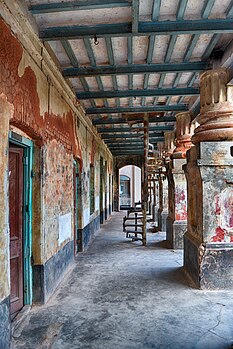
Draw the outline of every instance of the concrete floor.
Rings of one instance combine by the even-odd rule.
[[[76,260],[74,269],[66,278],[54,296],[45,306],[33,307],[23,324],[15,331],[12,345],[12,349],[147,349],[151,348],[194,349],[217,349],[230,348],[233,341],[233,292],[200,291],[189,286],[182,270],[182,252],[166,249],[165,237],[163,233],[148,234],[148,247],[142,247],[140,242],[134,242],[127,240],[122,232],[122,213],[114,213],[112,217],[103,225],[99,235],[86,253],[79,254]]]

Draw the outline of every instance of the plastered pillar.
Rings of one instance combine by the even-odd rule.
[[[159,192],[159,187],[158,174],[156,174],[155,177],[155,183],[154,181],[155,189],[155,200],[154,213],[156,226],[159,227],[159,195],[160,197]]]
[[[158,176],[158,208],[158,228],[161,232],[162,230],[162,221],[163,203],[163,177],[161,173],[159,173]]]
[[[10,264],[9,260],[10,256],[9,245],[9,217],[8,180],[8,142],[9,122],[10,118],[13,113],[13,108],[11,104],[7,102],[7,100],[4,94],[0,94],[0,348],[8,349],[10,346]]]
[[[149,215],[152,215],[153,203],[153,189],[152,182],[153,182],[152,178],[152,174],[149,174],[148,177],[148,211]]]
[[[169,186],[168,194],[169,200],[169,205],[167,221],[166,238],[171,248],[175,249],[179,249],[183,248],[183,236],[187,229],[187,184],[183,167],[186,163],[186,152],[192,145],[191,140],[191,136],[193,132],[193,127],[191,121],[191,116],[189,112],[184,112],[176,115],[176,137],[174,141],[175,150],[172,143],[170,146],[170,150],[168,147],[167,160],[167,175]],[[173,150],[171,154],[171,149]]]
[[[196,145],[187,152],[187,163],[185,169],[188,185],[188,223],[187,232],[184,237],[184,266],[185,270],[199,288],[206,289],[220,289],[233,287],[233,101],[232,97],[233,91],[232,86],[227,86],[228,74],[224,68],[203,73],[200,82],[201,90],[201,109],[198,119],[200,125],[196,130],[192,140]]]
[[[167,219],[168,215],[168,181],[166,176],[165,175],[162,177],[163,181],[163,209],[161,215],[161,230],[164,232],[166,232]]]
[[[157,180],[155,183],[156,188],[155,189],[156,193],[155,208],[155,216],[158,229],[158,230],[163,231],[164,227],[163,226],[164,218],[163,214],[164,206],[164,176],[165,170],[163,166],[164,166],[164,161],[163,157],[164,149],[164,143],[160,141],[157,145],[158,149],[158,153],[156,158],[155,159],[155,175]]]

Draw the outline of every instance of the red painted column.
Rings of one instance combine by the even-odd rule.
[[[168,213],[166,231],[166,238],[171,248],[176,249],[183,248],[183,236],[187,228],[187,184],[183,168],[183,165],[186,164],[186,152],[192,145],[191,140],[191,136],[193,132],[193,125],[191,122],[191,114],[188,112],[184,112],[176,115],[176,137],[174,142],[175,148],[173,150],[173,144],[167,152],[166,157],[167,176],[169,185],[168,186]]]
[[[204,73],[200,79],[201,109],[197,119],[200,125],[196,130],[192,140],[196,145],[187,152],[187,163],[185,169],[188,185],[188,225],[184,240],[185,244],[184,265],[186,271],[198,287],[205,289],[233,288],[233,86],[226,84],[229,80],[227,69],[222,68]]]

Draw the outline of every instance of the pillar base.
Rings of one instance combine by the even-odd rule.
[[[184,245],[183,243],[183,239],[184,235],[187,230],[187,222],[185,221],[175,221],[170,217],[168,215],[167,220],[166,239],[172,249],[183,249]]]
[[[161,232],[162,230],[162,211],[159,207],[158,209],[158,228]]]
[[[166,231],[167,227],[166,229],[167,223],[168,212],[167,210],[163,210],[161,214],[161,230],[162,232],[166,232]]]
[[[202,243],[189,234],[187,232],[184,236],[184,268],[186,272],[198,288],[211,290],[224,289],[233,289],[233,247],[231,243],[227,244],[217,243],[208,243],[206,244]]]
[[[159,208],[158,205],[155,205],[153,208],[153,211],[154,223],[155,221],[157,228],[159,224],[158,216],[158,212]]]

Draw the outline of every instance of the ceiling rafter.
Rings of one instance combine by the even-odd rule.
[[[165,63],[169,63],[171,59],[177,40],[177,35],[171,35],[170,38],[164,61]],[[188,0],[180,0],[178,6],[176,17],[177,20],[182,20],[186,9]],[[159,84],[159,88],[162,88],[166,75],[167,74],[163,73],[160,75]],[[169,104],[171,100],[171,99],[169,96],[166,101],[166,104]],[[158,98],[157,96],[154,100],[154,104],[157,104]]]
[[[177,105],[163,105],[139,107],[134,107],[106,108],[108,107],[100,108],[87,108],[86,111],[87,114],[106,114],[110,113],[114,114],[119,113],[135,113],[150,112],[154,112],[175,111],[184,111],[189,110],[187,106],[183,104],[179,105],[175,104]]]
[[[86,38],[83,39],[83,40],[85,48],[87,52],[89,60],[93,68],[97,67],[96,66],[96,60],[90,41],[90,39]],[[104,90],[103,84],[100,76],[96,76],[96,79],[99,90],[102,91]],[[104,106],[106,107],[110,106],[108,104],[108,102],[105,98],[104,101]],[[79,68],[73,68],[76,69],[81,69]]]
[[[115,65],[114,54],[113,52],[112,41],[110,37],[106,37],[108,38],[105,38],[106,45],[108,57],[110,65]],[[113,75],[112,78],[113,86],[114,90],[118,90],[118,86],[116,76]],[[120,107],[120,103],[118,98],[116,101],[117,108],[118,107]],[[104,97],[105,96],[101,97],[104,98]]]
[[[29,10],[34,14],[41,14],[45,13],[62,12],[69,11],[86,10],[101,9],[106,8],[123,7],[127,7],[131,6],[131,2],[127,0],[119,0],[115,1],[105,0],[87,0],[83,1],[72,1],[51,3],[39,4],[30,5]]]
[[[168,21],[146,22],[139,22],[137,35],[149,35],[153,34],[160,35],[198,34],[207,33],[209,34],[222,33],[233,33],[233,20],[228,18],[229,19],[208,19],[194,20]],[[44,28],[40,30],[39,34],[41,39],[46,40],[74,39],[89,37],[126,36],[133,36],[131,23],[116,23],[112,24],[100,24],[92,26],[65,26]]]
[[[200,37],[200,34],[193,34],[185,52],[183,59],[184,62],[188,62],[190,59]],[[213,6],[215,2],[215,0],[206,0],[204,5],[202,9],[202,19],[207,19],[209,16]],[[209,55],[212,51],[216,44],[220,36],[220,34],[216,35],[214,39],[212,37],[212,39],[205,52],[205,53],[202,58],[205,59],[203,60],[208,59]],[[196,78],[196,73],[193,73],[187,84],[190,88],[193,84]],[[177,73],[173,85],[173,87],[177,86],[179,82],[182,75],[179,75],[179,73]],[[182,102],[184,97],[180,96],[178,103]],[[185,5],[185,9],[188,3],[183,3],[183,8]],[[180,4],[179,2],[180,7],[178,8],[181,8],[182,2],[182,0],[180,0]],[[184,16],[184,10],[183,12],[182,10],[183,14]],[[184,2],[187,0],[183,0]],[[184,17],[180,18],[181,19]]]
[[[132,0],[132,31],[133,33],[137,33],[138,32],[139,18],[139,0]]]
[[[118,150],[115,154],[114,150],[113,153],[112,151],[113,155],[118,156],[135,155],[143,155],[144,153],[144,151],[142,150],[133,150],[131,151],[125,151],[119,152]]]
[[[152,62],[153,55],[155,42],[155,35],[151,35],[149,38],[148,48],[147,57],[147,64],[151,64]],[[149,73],[146,73],[144,76],[143,88],[146,89],[148,88],[149,79],[150,75]],[[145,104],[145,98],[142,98],[142,106],[146,105]]]
[[[182,20],[187,6],[188,0],[180,0],[178,6],[177,13],[177,17],[176,15],[177,20]]]
[[[114,137],[114,135],[111,136],[113,137],[108,137],[104,138],[104,141],[107,142],[112,142],[112,140],[117,139],[115,140],[120,139],[118,140],[130,139],[130,142],[138,142],[138,140],[142,139],[143,142],[143,135],[139,136],[134,136],[134,137],[131,135],[123,135],[120,137]],[[151,142],[153,143],[154,141],[158,142],[159,141],[163,141],[164,139],[164,137],[162,136],[158,137],[150,137]]]
[[[63,69],[63,76],[68,78],[79,76],[77,77],[108,75],[136,74],[153,73],[169,73],[180,72],[180,71],[184,72],[201,71],[206,70],[211,68],[211,65],[207,62],[202,62],[196,61],[198,62],[190,62],[172,63],[150,64],[134,64],[130,65],[104,66],[90,66],[74,68],[67,68]]]
[[[143,131],[143,127],[133,127],[122,128],[124,127],[119,128],[115,127],[116,128],[111,127],[105,128],[101,127],[103,128],[98,128],[98,132],[103,133],[110,133],[114,132],[115,133],[130,132],[132,131],[137,132],[141,132]],[[150,126],[149,124],[149,132],[160,131],[167,131],[172,130],[175,128],[172,126]]]
[[[105,91],[83,92],[77,93],[77,98],[81,100],[86,99],[91,99],[112,98],[123,98],[128,97],[157,96],[164,96],[195,95],[199,95],[200,90],[198,89],[200,88],[193,88],[187,87],[189,88],[167,88],[147,89],[127,90],[109,91]]]
[[[153,1],[152,14],[152,21],[158,21],[160,10],[161,4],[161,0],[155,0]]]
[[[129,138],[131,139],[143,137],[143,133],[141,132],[142,133],[130,132],[126,133],[118,134],[102,134],[102,139],[118,139]],[[163,132],[156,132],[158,133],[154,133],[152,138],[156,138],[163,137]]]
[[[121,117],[121,118],[114,119],[116,118],[108,119],[100,118],[92,120],[93,124],[97,126],[98,125],[110,125],[115,124],[113,125],[122,124],[128,124],[128,122],[126,118]],[[153,123],[160,123],[175,122],[177,118],[173,117],[154,117],[156,116],[150,117],[149,115],[150,124]],[[144,120],[135,117],[134,120],[132,117],[130,120],[135,122],[138,123],[142,122]]]
[[[67,55],[73,67],[78,68],[79,66],[79,64],[76,56],[69,41],[65,40],[61,40],[61,45],[62,43],[63,48]],[[85,78],[84,77],[80,77],[79,79],[81,83],[84,90],[84,91],[88,92],[89,91],[89,87]],[[96,105],[94,101],[92,99],[91,102],[92,107],[96,107]]]
[[[133,39],[132,37],[128,37],[127,40],[127,57],[128,65],[132,65],[133,63]],[[130,75],[128,77],[128,88],[129,90],[133,89],[133,77],[134,76]],[[132,107],[133,105],[133,99],[131,98],[129,98],[129,106]]]
[[[229,18],[233,18],[233,1],[231,1],[228,7],[226,12],[227,16],[225,17]]]

